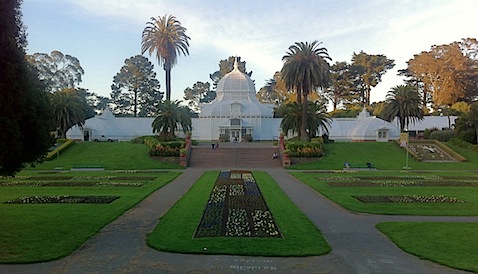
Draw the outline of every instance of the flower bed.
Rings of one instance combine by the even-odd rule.
[[[151,181],[157,178],[156,176],[19,176],[17,177],[0,177],[0,187],[74,187],[95,187],[99,186],[112,187],[141,187],[146,183],[137,181]]]
[[[60,195],[55,196],[28,196],[20,197],[6,202],[4,203],[11,204],[38,204],[61,203],[70,203],[75,204],[79,203],[98,204],[108,204],[119,198],[118,196],[78,196]]]
[[[156,176],[19,176],[15,177],[0,177],[0,179],[15,180],[33,180],[40,181],[38,180],[46,181],[46,180],[50,181],[54,181],[83,180],[106,180],[104,179],[110,180],[114,179],[115,180],[153,180],[157,178]]]
[[[465,202],[453,197],[449,197],[442,195],[423,196],[415,195],[391,196],[373,196],[366,195],[362,196],[351,196],[363,203],[463,203]]]
[[[278,227],[264,200],[252,174],[250,171],[230,170],[232,171],[224,170],[219,174],[196,231],[194,238],[209,237],[282,237]]]
[[[390,180],[388,181],[379,180],[375,181],[335,181],[327,182],[327,185],[334,187],[413,187],[417,186],[424,187],[478,187],[478,181],[467,181],[463,180],[459,181],[449,181],[445,180],[441,181],[394,181]]]
[[[140,187],[145,184],[141,182],[126,182],[122,181],[118,182],[112,181],[97,182],[89,181],[8,181],[6,182],[0,182],[0,186],[5,187],[95,187],[99,186],[104,187]]]

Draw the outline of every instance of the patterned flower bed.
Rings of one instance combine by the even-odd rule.
[[[6,202],[4,203],[11,204],[37,204],[58,203],[74,203],[74,204],[78,203],[99,204],[108,204],[119,198],[118,196],[80,196],[59,195],[55,196],[30,196],[20,197]]]
[[[463,203],[465,202],[455,198],[442,195],[423,196],[415,195],[391,196],[372,196],[366,195],[364,196],[351,196],[364,203]]]
[[[207,204],[195,233],[195,238],[208,237],[282,237],[278,227],[273,218],[273,217],[266,204],[251,172],[250,171],[230,170],[225,170],[220,173],[216,181]]]
[[[419,143],[410,143],[409,142],[408,147],[413,153],[418,158],[423,161],[456,161],[455,159],[446,153],[439,147],[434,144],[430,143],[423,144]]]

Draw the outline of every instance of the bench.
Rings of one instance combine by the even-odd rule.
[[[106,168],[102,165],[94,164],[76,164],[72,166],[71,170],[103,170]]]
[[[367,169],[371,170],[372,169],[376,169],[376,167],[371,163],[369,167],[367,164],[355,164],[349,163],[349,167],[348,169]],[[348,168],[344,168],[346,171],[347,169]]]

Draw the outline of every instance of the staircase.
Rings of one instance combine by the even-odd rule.
[[[219,143],[220,148],[212,149],[210,145],[196,146],[193,147],[190,154],[189,166],[192,167],[228,168],[243,167],[281,167],[282,165],[279,158],[273,159],[271,155],[275,152],[278,153],[278,148],[271,145],[266,145],[246,143]]]

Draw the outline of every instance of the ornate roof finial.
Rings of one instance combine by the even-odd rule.
[[[236,55],[234,62],[234,70],[238,70],[238,64],[237,57]]]

